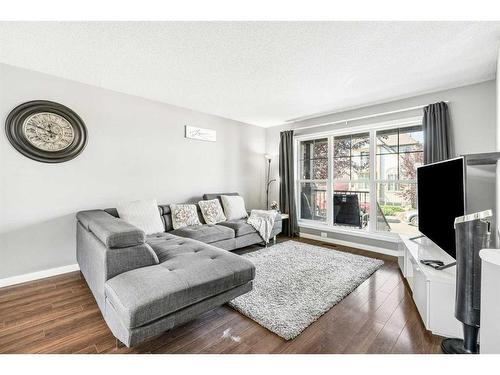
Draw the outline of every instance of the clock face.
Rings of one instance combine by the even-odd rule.
[[[14,148],[26,157],[40,162],[51,163],[66,162],[78,156],[83,150],[87,143],[87,129],[82,119],[71,109],[59,103],[43,100],[34,100],[20,104],[9,113],[5,122],[5,129],[7,137]]]
[[[75,137],[75,133],[72,125],[63,117],[57,114],[48,112],[40,112],[31,115],[25,119],[22,127],[22,131],[28,142],[38,149],[49,152],[57,152],[68,148],[73,142]]]

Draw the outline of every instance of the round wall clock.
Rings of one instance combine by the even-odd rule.
[[[6,122],[6,134],[11,144],[22,154],[34,160],[49,163],[57,163],[71,160],[81,153],[86,146],[87,138],[87,129],[81,118],[69,108],[61,104],[49,101],[38,100],[24,103],[13,109],[8,116]]]

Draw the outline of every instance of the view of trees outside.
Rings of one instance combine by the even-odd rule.
[[[326,138],[301,142],[300,153],[301,179],[309,179],[324,180],[328,179],[328,140]]]
[[[378,231],[388,227],[393,232],[413,234],[417,232],[418,215],[416,215],[417,203],[416,176],[416,167],[423,164],[423,134],[421,126],[386,130],[377,132],[376,178],[381,182],[377,184],[377,200],[381,212],[377,215],[382,216],[377,221]]]
[[[423,152],[414,152],[410,153],[405,153],[400,156],[400,172],[404,177],[405,180],[412,180],[416,181],[417,175],[416,167],[423,164]],[[400,194],[404,202],[407,202],[408,205],[415,208],[417,207],[417,195],[416,188],[410,184],[402,184],[402,186],[400,189]]]
[[[337,137],[334,138],[334,179],[338,181],[343,180],[369,180],[369,133],[364,133]]]

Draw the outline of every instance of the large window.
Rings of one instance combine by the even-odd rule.
[[[423,163],[423,133],[419,121],[414,120],[402,126],[382,127],[348,133],[335,133],[313,139],[298,139],[297,175],[297,198],[300,221],[311,223],[315,222],[343,229],[375,232],[416,233],[418,222],[416,195],[416,167]]]

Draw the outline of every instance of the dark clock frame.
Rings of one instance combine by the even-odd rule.
[[[82,119],[71,109],[61,104],[55,102],[43,100],[37,100],[24,103],[16,107],[10,112],[6,120],[5,127],[6,135],[10,142],[17,151],[31,159],[41,162],[48,163],[58,163],[68,161],[79,155],[83,150],[87,143],[87,129]],[[72,125],[74,132],[74,138],[72,143],[66,148],[62,150],[53,152],[40,150],[31,144],[24,135],[22,127],[26,118],[32,115],[41,112],[47,112],[56,114],[66,119]]]

